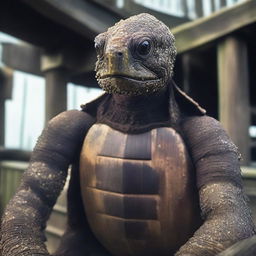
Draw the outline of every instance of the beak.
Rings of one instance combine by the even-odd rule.
[[[153,80],[157,79],[157,76],[151,71],[142,65],[141,62],[133,58],[129,53],[127,47],[125,50],[121,51],[116,51],[106,52],[106,56],[105,60],[107,65],[106,72],[107,73],[103,74],[102,78],[111,77],[115,77],[115,76],[134,79],[139,80]]]

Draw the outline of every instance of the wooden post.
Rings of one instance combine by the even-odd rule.
[[[219,91],[219,116],[221,122],[234,142],[238,147],[243,159],[243,164],[249,164],[250,160],[249,135],[248,130],[250,123],[249,93],[248,63],[247,52],[247,47],[245,42],[237,37],[229,36],[222,41],[218,46],[218,69]]]
[[[182,0],[182,7],[184,14],[185,17],[188,17],[188,10],[187,1],[186,0]]]
[[[209,1],[211,2],[211,11],[212,13],[216,11],[215,2],[214,0]]]
[[[5,98],[3,96],[4,92],[3,94],[3,84],[1,80],[0,82],[0,146],[4,146],[5,141],[4,137],[5,139]]]
[[[41,61],[41,69],[43,73],[44,71],[45,76],[45,80],[46,84],[45,89],[46,94],[45,95],[45,123],[46,123],[55,116],[61,112],[66,110],[67,106],[67,86],[68,78],[67,71],[64,67],[63,59],[62,55],[58,54],[52,55],[43,55]]]
[[[183,79],[183,88],[182,88],[185,92],[189,94],[190,88],[191,76],[190,70],[191,66],[191,57],[189,53],[184,53],[181,58],[182,58],[182,63]]]
[[[45,123],[61,112],[66,110],[67,106],[67,76],[65,70],[61,68],[56,68],[58,69],[52,69],[46,72],[45,73],[46,90],[45,101]]]
[[[12,95],[13,79],[13,71],[11,68],[4,66],[5,67],[1,67],[0,72],[0,146],[4,146],[5,142],[5,102],[7,99],[11,99]]]
[[[221,0],[220,3],[220,7],[222,8],[226,6],[227,5],[226,0]]]
[[[198,18],[203,16],[203,8],[202,3],[203,5],[202,1],[197,0],[196,2],[195,0],[195,8],[196,14]]]

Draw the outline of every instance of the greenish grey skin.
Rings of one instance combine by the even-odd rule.
[[[107,92],[128,95],[146,95],[160,90],[166,87],[166,83],[173,74],[173,70],[176,53],[176,49],[174,43],[174,37],[168,28],[161,22],[151,15],[141,14],[119,22],[112,27],[108,29],[108,31],[97,36],[95,40],[95,44],[98,60],[96,64],[96,77],[100,86]],[[143,41],[148,41],[151,46],[148,54],[141,55],[138,48]]]

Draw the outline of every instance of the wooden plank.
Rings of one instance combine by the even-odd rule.
[[[225,8],[207,17],[199,19],[195,21],[184,24],[172,29],[172,31],[176,38],[176,43],[179,54],[180,53],[191,50],[211,42],[235,31],[244,27],[245,26],[256,22],[256,1],[252,0],[248,0],[250,1],[245,1],[235,5],[235,6],[229,8]]]
[[[250,160],[249,145],[249,135],[248,130],[250,123],[249,93],[248,61],[247,50],[247,44],[241,39],[229,36],[218,45],[218,60],[219,90],[219,114],[220,120],[226,130],[238,147],[243,157],[243,164],[248,164]]]
[[[45,106],[45,123],[46,123],[55,116],[61,112],[65,111],[67,107],[67,83],[68,79],[66,70],[62,68],[58,68],[56,69],[52,69],[45,72],[46,87]]]

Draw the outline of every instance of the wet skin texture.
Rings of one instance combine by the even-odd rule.
[[[96,71],[99,84],[107,93],[96,100],[82,107],[82,111],[70,111],[64,112],[51,120],[40,137],[33,152],[30,164],[24,175],[20,186],[4,212],[1,228],[1,256],[49,255],[44,244],[45,238],[43,233],[48,217],[65,182],[68,165],[73,164],[68,193],[68,225],[56,255],[63,256],[105,256],[110,255],[96,239],[90,228],[85,215],[80,191],[79,170],[79,164],[80,151],[85,137],[92,124],[101,123],[121,132],[129,134],[140,134],[161,127],[171,127],[182,136],[195,169],[196,185],[203,223],[181,248],[176,252],[175,256],[209,256],[217,254],[238,241],[251,236],[255,233],[254,227],[241,184],[241,177],[239,165],[239,155],[237,149],[221,126],[218,121],[205,115],[204,110],[190,98],[181,91],[172,81],[173,67],[176,53],[173,36],[165,25],[148,14],[141,14],[120,22],[95,39],[98,57]]]

